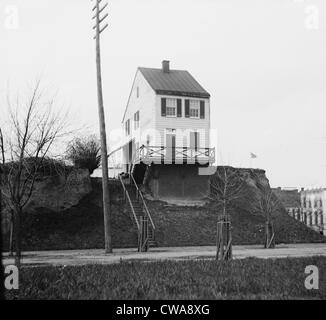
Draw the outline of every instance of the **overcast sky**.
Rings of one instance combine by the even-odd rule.
[[[187,69],[211,95],[211,126],[217,130],[217,151],[219,162],[246,167],[251,165],[265,169],[272,186],[295,187],[326,186],[326,2],[321,0],[219,0],[110,0],[109,5],[109,26],[103,34],[102,41],[104,99],[108,130],[119,127],[137,66],[160,67],[163,59],[171,60],[171,69]],[[40,75],[48,88],[59,91],[60,103],[71,110],[75,123],[87,123],[93,132],[98,132],[98,124],[95,67],[95,56],[91,16],[92,1],[88,0],[22,0],[10,1],[0,0],[0,106],[1,110],[0,121],[4,121],[5,96],[8,86],[13,90],[23,90]],[[255,153],[258,157],[251,163],[249,152]],[[17,8],[18,20],[11,18]]]

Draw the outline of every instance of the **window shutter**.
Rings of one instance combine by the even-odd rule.
[[[199,136],[199,132],[190,132],[190,148],[196,150],[199,148],[199,142],[200,144]]]
[[[128,119],[125,123],[125,131],[127,137],[130,133],[130,119]]]
[[[185,117],[190,117],[190,112],[189,101],[187,98],[185,101]]]
[[[199,148],[200,144],[200,133],[198,132],[196,132],[195,137],[195,149],[197,150]]]
[[[182,101],[181,99],[177,99],[177,117],[182,117]]]
[[[166,98],[161,98],[161,116],[164,116],[165,118],[166,114]]]
[[[195,132],[190,132],[190,149],[195,149]]]
[[[202,100],[200,102],[200,118],[203,119],[205,118],[205,102],[206,101]]]

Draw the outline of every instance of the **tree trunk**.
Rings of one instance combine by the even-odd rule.
[[[0,300],[4,300],[4,269],[2,261],[3,261],[2,257],[3,247],[2,228],[2,192],[0,188]],[[2,181],[1,182],[2,177],[1,166],[0,168],[0,187],[1,189],[1,185]]]
[[[3,259],[2,254],[3,250],[2,235],[2,224],[1,199],[0,200],[0,300],[4,300],[4,274]],[[0,192],[1,194],[1,190]]]
[[[21,261],[21,222],[22,210],[19,208],[17,208],[14,213],[14,226],[15,246],[15,264],[18,269],[20,269]]]
[[[227,222],[226,226],[227,230],[226,235],[226,242],[227,250],[225,260],[231,260],[232,258],[232,242],[231,225],[231,221],[229,216],[227,214]]]

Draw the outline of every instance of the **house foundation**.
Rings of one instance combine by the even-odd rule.
[[[149,171],[144,182],[149,189],[154,199],[172,199],[195,200],[201,200],[208,197],[209,190],[209,175],[200,175],[199,172],[200,165],[194,164],[172,164],[168,165],[160,164],[153,164],[147,168]]]

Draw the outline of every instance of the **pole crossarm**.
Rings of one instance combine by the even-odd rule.
[[[108,13],[105,13],[101,18],[101,13],[105,10],[108,5],[107,1],[102,7],[101,9],[100,4],[102,0],[90,0],[92,1],[96,1],[96,3],[92,9],[93,12],[96,11],[92,18],[93,21],[95,18],[95,24],[92,29],[96,31],[95,37],[94,35],[93,39],[97,39],[104,30],[108,27],[108,23],[107,23],[103,26],[101,26],[101,25],[108,16]]]

